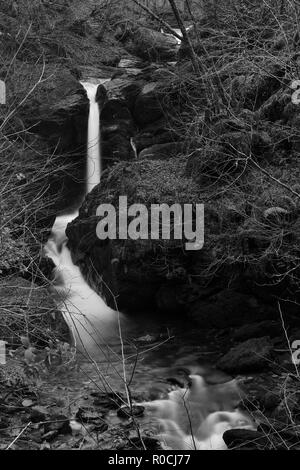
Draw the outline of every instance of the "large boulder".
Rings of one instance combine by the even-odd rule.
[[[87,120],[89,105],[85,91],[76,76],[69,70],[59,65],[47,64],[43,70],[43,64],[34,66],[17,61],[15,74],[18,75],[18,83],[14,82],[14,73],[7,80],[7,106],[15,102],[19,103],[18,114],[26,127],[30,127],[31,131],[39,134],[55,147],[58,146],[61,151],[71,150],[85,145],[86,139],[86,127],[81,124]],[[31,87],[34,87],[34,92],[30,93]],[[5,66],[2,71],[5,75]],[[28,94],[27,100],[23,98]]]
[[[156,294],[163,283],[179,282],[184,284],[188,282],[186,270],[198,256],[193,251],[193,257],[183,251],[181,240],[133,240],[129,238],[125,240],[116,239],[108,243],[97,241],[96,232],[96,227],[99,220],[96,216],[97,207],[102,203],[111,203],[118,213],[120,196],[128,196],[128,206],[135,203],[143,203],[148,209],[152,203],[194,203],[196,187],[191,179],[186,179],[184,175],[185,162],[179,158],[174,158],[166,161],[154,160],[138,160],[120,163],[103,173],[101,183],[86,198],[79,212],[79,216],[67,228],[67,234],[72,252],[77,256],[81,257],[81,262],[88,271],[91,264],[98,271],[90,274],[94,277],[97,284],[102,276],[105,265],[109,266],[116,274],[119,286],[119,295],[117,299],[120,306],[135,309],[139,309],[146,305],[150,308],[156,308],[158,304]],[[110,272],[105,281],[111,290],[113,290]],[[105,257],[106,260],[110,249],[110,260],[100,266]],[[163,304],[160,294],[158,303]]]

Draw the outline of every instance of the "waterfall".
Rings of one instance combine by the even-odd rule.
[[[69,327],[75,346],[83,353],[96,357],[103,356],[103,347],[118,337],[119,330],[119,323],[121,315],[107,306],[104,300],[86,283],[78,266],[73,263],[70,251],[67,246],[67,239],[65,231],[68,223],[77,217],[79,211],[75,211],[57,217],[53,226],[50,237],[44,248],[44,254],[53,260],[55,267],[53,289],[56,295],[57,305]],[[86,193],[90,191],[100,182],[101,172],[100,113],[96,97],[98,85],[108,80],[103,80],[97,83],[82,83],[87,92],[90,104],[88,124],[87,150]]]
[[[100,182],[101,172],[101,157],[100,134],[100,113],[98,104],[96,100],[97,89],[99,84],[95,84],[87,82],[80,82],[85,87],[90,104],[88,123],[87,157],[86,191],[88,193]]]

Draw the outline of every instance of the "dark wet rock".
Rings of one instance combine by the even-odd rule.
[[[102,84],[100,84],[97,89],[96,96],[95,98],[99,106],[100,111],[100,113],[103,108],[107,100],[107,91],[104,85]]]
[[[265,369],[270,365],[272,348],[273,346],[269,337],[261,337],[263,338],[251,339],[240,344],[234,347],[217,362],[217,367],[226,372],[236,374],[261,371]]]
[[[282,331],[282,326],[278,322],[265,320],[267,321],[251,324],[247,324],[242,326],[235,331],[234,330],[233,336],[234,340],[243,341],[247,340],[251,338],[256,338],[266,336],[274,337],[279,335]]]
[[[146,409],[142,406],[132,405],[131,407],[127,406],[123,406],[120,408],[119,409],[117,413],[119,417],[126,419],[129,419],[133,417],[139,417],[143,415],[145,410]]]
[[[268,307],[258,303],[257,299],[253,296],[237,292],[231,289],[224,290],[206,300],[200,300],[195,302],[192,306],[189,315],[196,321],[199,326],[209,328],[227,328],[244,325],[246,323],[258,321],[269,316],[270,312]]]
[[[168,142],[170,143],[158,144],[154,145],[141,151],[138,156],[139,159],[153,159],[151,160],[173,158],[183,151],[184,147],[184,143],[172,142]]]
[[[223,434],[223,438],[225,443],[229,449],[233,450],[270,450],[272,447],[267,437],[261,432],[256,431],[252,430],[240,429],[233,429],[227,431]]]
[[[96,231],[96,227],[98,219],[95,216],[90,219],[84,219],[83,221],[76,219],[68,226],[66,232],[69,239],[69,244],[74,253],[74,261],[80,265],[83,274],[88,280],[96,291],[106,300],[107,304],[113,308],[115,307],[115,302],[113,293],[116,293],[115,279],[113,266],[111,262],[112,258],[111,244],[106,241],[101,241],[97,238]],[[92,272],[95,271],[101,273],[103,282],[99,283],[98,277],[93,284]],[[91,269],[90,262],[85,263],[84,258],[93,259],[93,269]]]
[[[150,82],[145,85],[142,89],[135,102],[133,114],[135,120],[138,125],[142,127],[157,120],[161,118],[163,114],[163,111],[161,103],[159,99],[159,85],[155,82]]]
[[[86,131],[81,121],[87,120],[88,112],[88,100],[81,84],[68,69],[54,66],[48,64],[47,69],[47,73],[51,78],[44,80],[37,93],[32,94],[19,110],[20,116],[23,120],[25,126],[32,126],[32,132],[33,130],[55,146],[59,141],[60,149],[70,151],[70,149],[83,145],[86,140]],[[32,70],[29,64],[20,68],[20,73],[29,74],[32,76]],[[27,78],[24,74],[24,82]]]
[[[168,377],[166,380],[169,384],[176,387],[183,388],[185,387],[185,385],[184,381],[179,378],[175,377]]]
[[[32,408],[30,412],[30,421],[34,422],[32,423],[37,423],[46,421],[48,418],[49,414],[48,410],[44,408],[39,406],[36,406]]]

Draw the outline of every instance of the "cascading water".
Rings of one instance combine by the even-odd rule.
[[[87,194],[100,182],[101,172],[101,157],[100,134],[100,113],[98,104],[96,100],[97,89],[99,84],[97,84],[86,82],[82,82],[82,84],[86,90],[88,98],[90,102],[88,125],[87,159],[86,189]]]
[[[103,349],[105,344],[109,344],[118,334],[118,327],[120,319],[120,315],[106,305],[103,299],[93,291],[85,281],[78,266],[73,263],[70,251],[67,246],[67,238],[65,232],[67,224],[73,220],[78,215],[77,211],[57,217],[53,226],[51,235],[44,249],[45,253],[54,263],[55,267],[54,271],[55,277],[53,288],[57,295],[57,303],[70,329],[74,343],[81,352],[96,355]],[[90,103],[90,107],[88,123],[87,163],[86,182],[86,193],[90,191],[100,182],[101,172],[100,118],[99,106],[96,100],[96,95],[99,82],[97,84],[91,83],[82,83],[87,92]]]
[[[157,417],[161,427],[160,438],[164,449],[181,450],[226,450],[227,447],[223,439],[224,432],[231,429],[255,429],[254,424],[248,416],[237,408],[240,398],[240,391],[235,380],[226,383],[214,385],[208,385],[203,377],[197,374],[191,374],[189,387],[172,391],[167,399],[145,403],[146,407]]]

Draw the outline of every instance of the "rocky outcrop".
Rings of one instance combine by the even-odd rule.
[[[80,210],[79,217],[67,227],[67,233],[71,249],[75,253],[79,251],[83,252],[83,263],[88,264],[92,258],[94,266],[103,256],[99,252],[96,257],[95,247],[97,218],[95,216],[97,208],[101,203],[112,203],[118,215],[119,196],[127,195],[128,205],[141,202],[150,208],[150,203],[193,202],[195,187],[191,181],[184,178],[182,172],[185,166],[185,162],[179,158],[172,158],[167,161],[153,160],[136,161],[128,163],[120,163],[111,170],[103,173],[101,184],[89,194]],[[121,306],[125,306],[128,301],[132,304],[134,309],[146,304],[144,300],[149,299],[149,306],[157,307],[155,296],[162,282],[175,282],[179,279],[185,283],[186,269],[191,257],[182,251],[181,241],[169,240],[112,240],[111,245],[111,261],[113,261],[120,289],[118,300]],[[98,269],[98,275],[102,276],[102,271]],[[130,292],[135,292],[135,296],[129,296]],[[98,242],[99,249],[104,249]],[[82,240],[85,242],[83,247]]]

